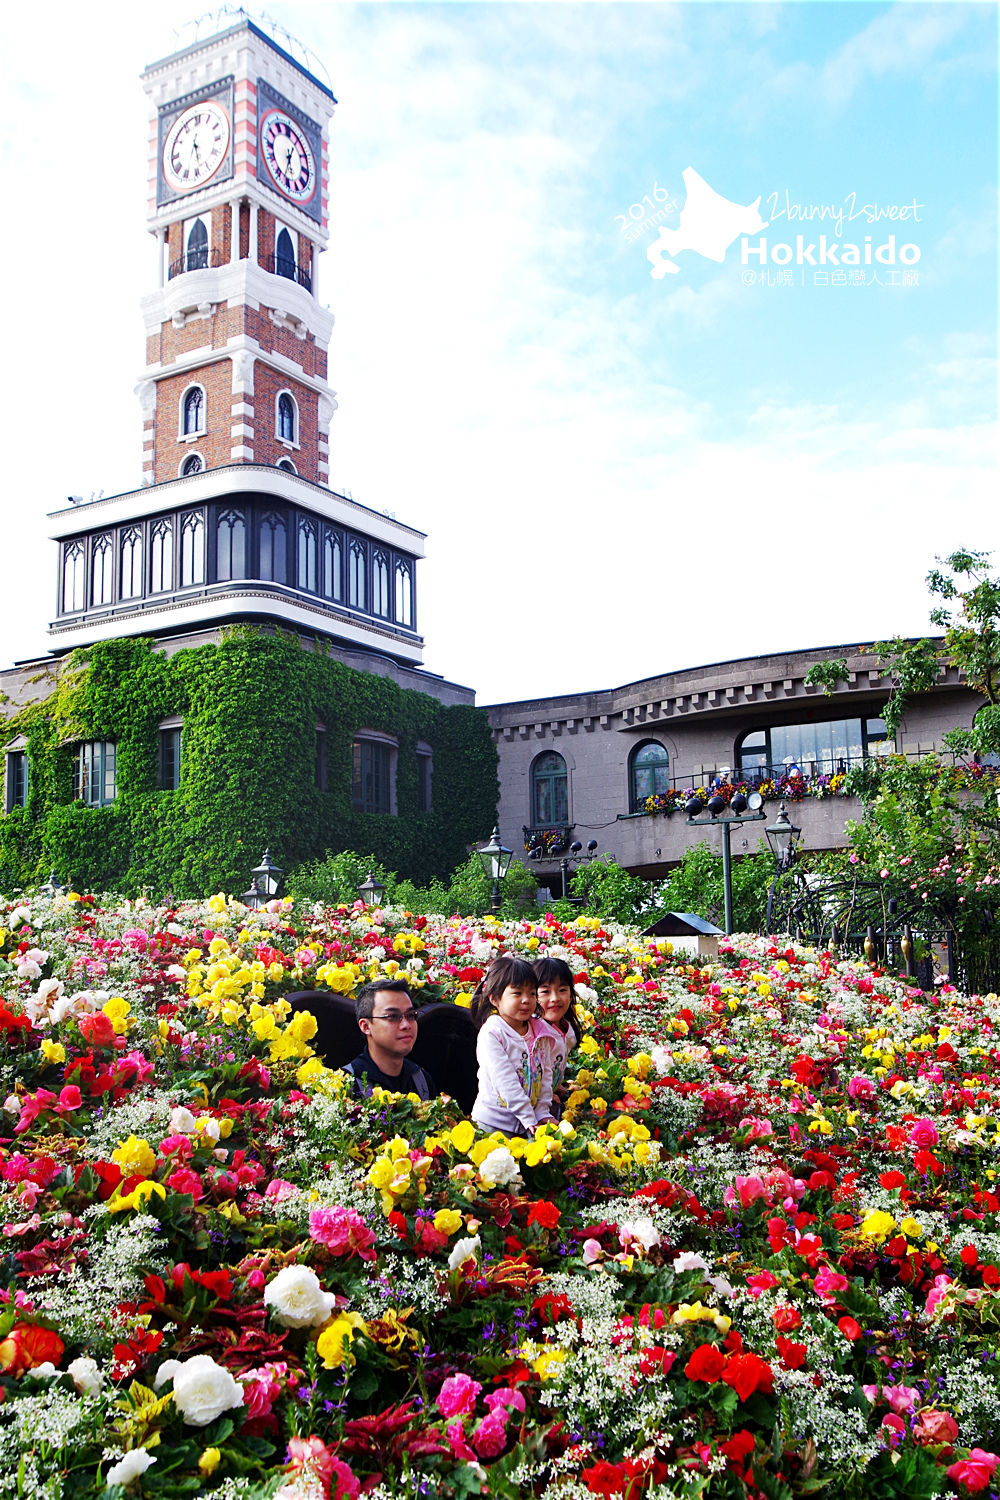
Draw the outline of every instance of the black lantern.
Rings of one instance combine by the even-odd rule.
[[[259,865],[251,871],[252,880],[264,895],[266,900],[272,898],[277,894],[283,870],[272,861],[269,849],[266,849]]]
[[[370,905],[377,907],[381,906],[386,892],[386,885],[376,880],[373,873],[369,873],[367,880],[358,887],[359,896],[366,906]]]
[[[53,869],[50,874],[48,881],[39,888],[39,895],[54,898],[59,895],[64,893],[64,888],[57,883],[55,870]]]
[[[787,869],[793,861],[798,843],[801,837],[801,829],[791,823],[788,817],[784,801],[782,800],[777,818],[773,824],[766,827],[764,831],[779,870]]]
[[[266,890],[262,888],[258,880],[257,871],[253,871],[252,876],[251,887],[240,898],[243,904],[252,910],[260,910],[264,908],[269,898]]]
[[[727,803],[725,797],[717,793],[708,799],[706,806],[713,818],[725,810]]]
[[[705,804],[697,795],[693,795],[685,801],[685,811],[690,819],[695,817],[704,810]]]
[[[491,908],[494,912],[499,910],[501,902],[500,886],[502,881],[507,875],[513,855],[512,851],[501,844],[499,834],[498,826],[495,826],[489,842],[476,850],[482,862],[487,879],[491,881]]]

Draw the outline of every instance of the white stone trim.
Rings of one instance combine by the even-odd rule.
[[[253,439],[255,434],[254,427],[244,422],[234,422],[231,427],[231,438],[234,440],[238,438],[246,438]]]
[[[231,459],[235,461],[249,460],[253,460],[254,456],[254,451],[253,447],[245,444],[235,444],[231,446]]]
[[[255,408],[254,404],[243,401],[233,401],[231,404],[231,414],[233,418],[242,417],[248,417],[253,418],[255,413]]]
[[[266,271],[253,260],[241,260],[234,263],[187,272],[168,281],[165,287],[146,294],[140,303],[147,337],[155,336],[165,322],[170,321],[174,315],[207,302],[237,306],[246,305],[256,309],[279,307],[283,316],[303,324],[324,348],[328,347],[334,324],[334,315],[318,303],[312,293],[288,278],[279,278]],[[251,235],[251,249],[255,243]]]

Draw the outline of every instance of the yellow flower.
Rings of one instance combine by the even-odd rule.
[[[356,1329],[364,1323],[360,1315],[354,1312],[342,1312],[322,1330],[317,1340],[316,1348],[325,1368],[329,1369],[340,1368],[348,1359],[353,1364],[354,1358],[347,1347],[353,1340]]]
[[[215,1447],[209,1447],[204,1450],[198,1462],[198,1466],[201,1472],[207,1476],[211,1476],[219,1466],[222,1456],[220,1450]]]
[[[463,1120],[450,1131],[449,1139],[453,1147],[464,1155],[468,1154],[477,1134],[474,1126],[469,1120]]]
[[[893,1230],[896,1226],[896,1222],[893,1216],[886,1212],[871,1208],[866,1214],[861,1226],[860,1232],[863,1236],[877,1240],[884,1240]]]
[[[435,1214],[433,1222],[434,1228],[440,1233],[447,1234],[449,1237],[457,1232],[464,1224],[463,1214],[453,1209],[441,1209]]]
[[[902,1233],[909,1238],[918,1238],[922,1236],[924,1231],[918,1220],[912,1217],[907,1217],[900,1221],[899,1228]]]
[[[51,1064],[59,1064],[65,1062],[66,1058],[65,1047],[60,1043],[54,1043],[46,1039],[41,1042],[41,1052],[46,1061]]]
[[[128,1032],[129,1024],[128,1018],[130,1011],[130,1004],[123,997],[111,997],[103,1008],[103,1013],[111,1022],[116,1035],[122,1035]]]
[[[539,1376],[543,1382],[553,1378],[560,1373],[568,1357],[567,1351],[560,1348],[545,1349],[532,1363],[531,1367]]]
[[[125,1176],[139,1174],[149,1178],[155,1168],[157,1158],[148,1143],[143,1139],[139,1139],[133,1134],[112,1153],[111,1160],[123,1169]]]
[[[208,899],[206,904],[211,911],[217,914],[224,912],[226,907],[226,896],[222,893],[218,893]]]
[[[278,1028],[274,1015],[270,1012],[265,1012],[254,1020],[252,1025],[255,1036],[258,1040],[268,1040],[276,1034]]]
[[[150,1200],[154,1195],[165,1201],[166,1196],[166,1190],[162,1184],[148,1179],[138,1183],[130,1194],[121,1197],[117,1193],[108,1200],[107,1207],[109,1214],[130,1209],[140,1209],[144,1204],[148,1204]]]
[[[602,1055],[602,1049],[599,1043],[592,1036],[585,1036],[581,1041],[579,1045],[578,1051],[585,1056],[592,1057],[598,1055]]]

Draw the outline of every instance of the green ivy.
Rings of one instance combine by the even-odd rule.
[[[497,760],[485,713],[467,705],[447,706],[426,694],[402,688],[390,678],[355,670],[334,659],[322,642],[307,650],[295,636],[243,626],[227,628],[219,642],[167,655],[146,638],[100,643],[72,655],[36,702],[7,720],[7,736],[27,736],[30,787],[26,806],[0,820],[0,888],[18,889],[49,873],[129,895],[149,886],[156,894],[190,898],[216,889],[240,894],[265,845],[284,868],[340,850],[360,848],[409,879],[425,882],[447,874],[463,860],[470,844],[489,835],[498,799]],[[397,742],[397,816],[369,814],[353,808],[351,797],[351,744],[361,728],[390,733]],[[74,800],[75,745],[82,740],[113,741],[117,744],[117,800],[107,808],[92,808]],[[174,714],[183,717],[181,784],[175,791],[157,790],[158,724]],[[418,812],[417,741],[429,744],[433,758],[432,811]],[[316,724],[325,725],[326,787],[316,785]]]

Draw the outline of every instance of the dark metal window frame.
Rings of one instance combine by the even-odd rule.
[[[92,807],[111,805],[117,798],[117,786],[116,743],[112,741],[85,741],[77,745],[76,786],[76,799]]]

